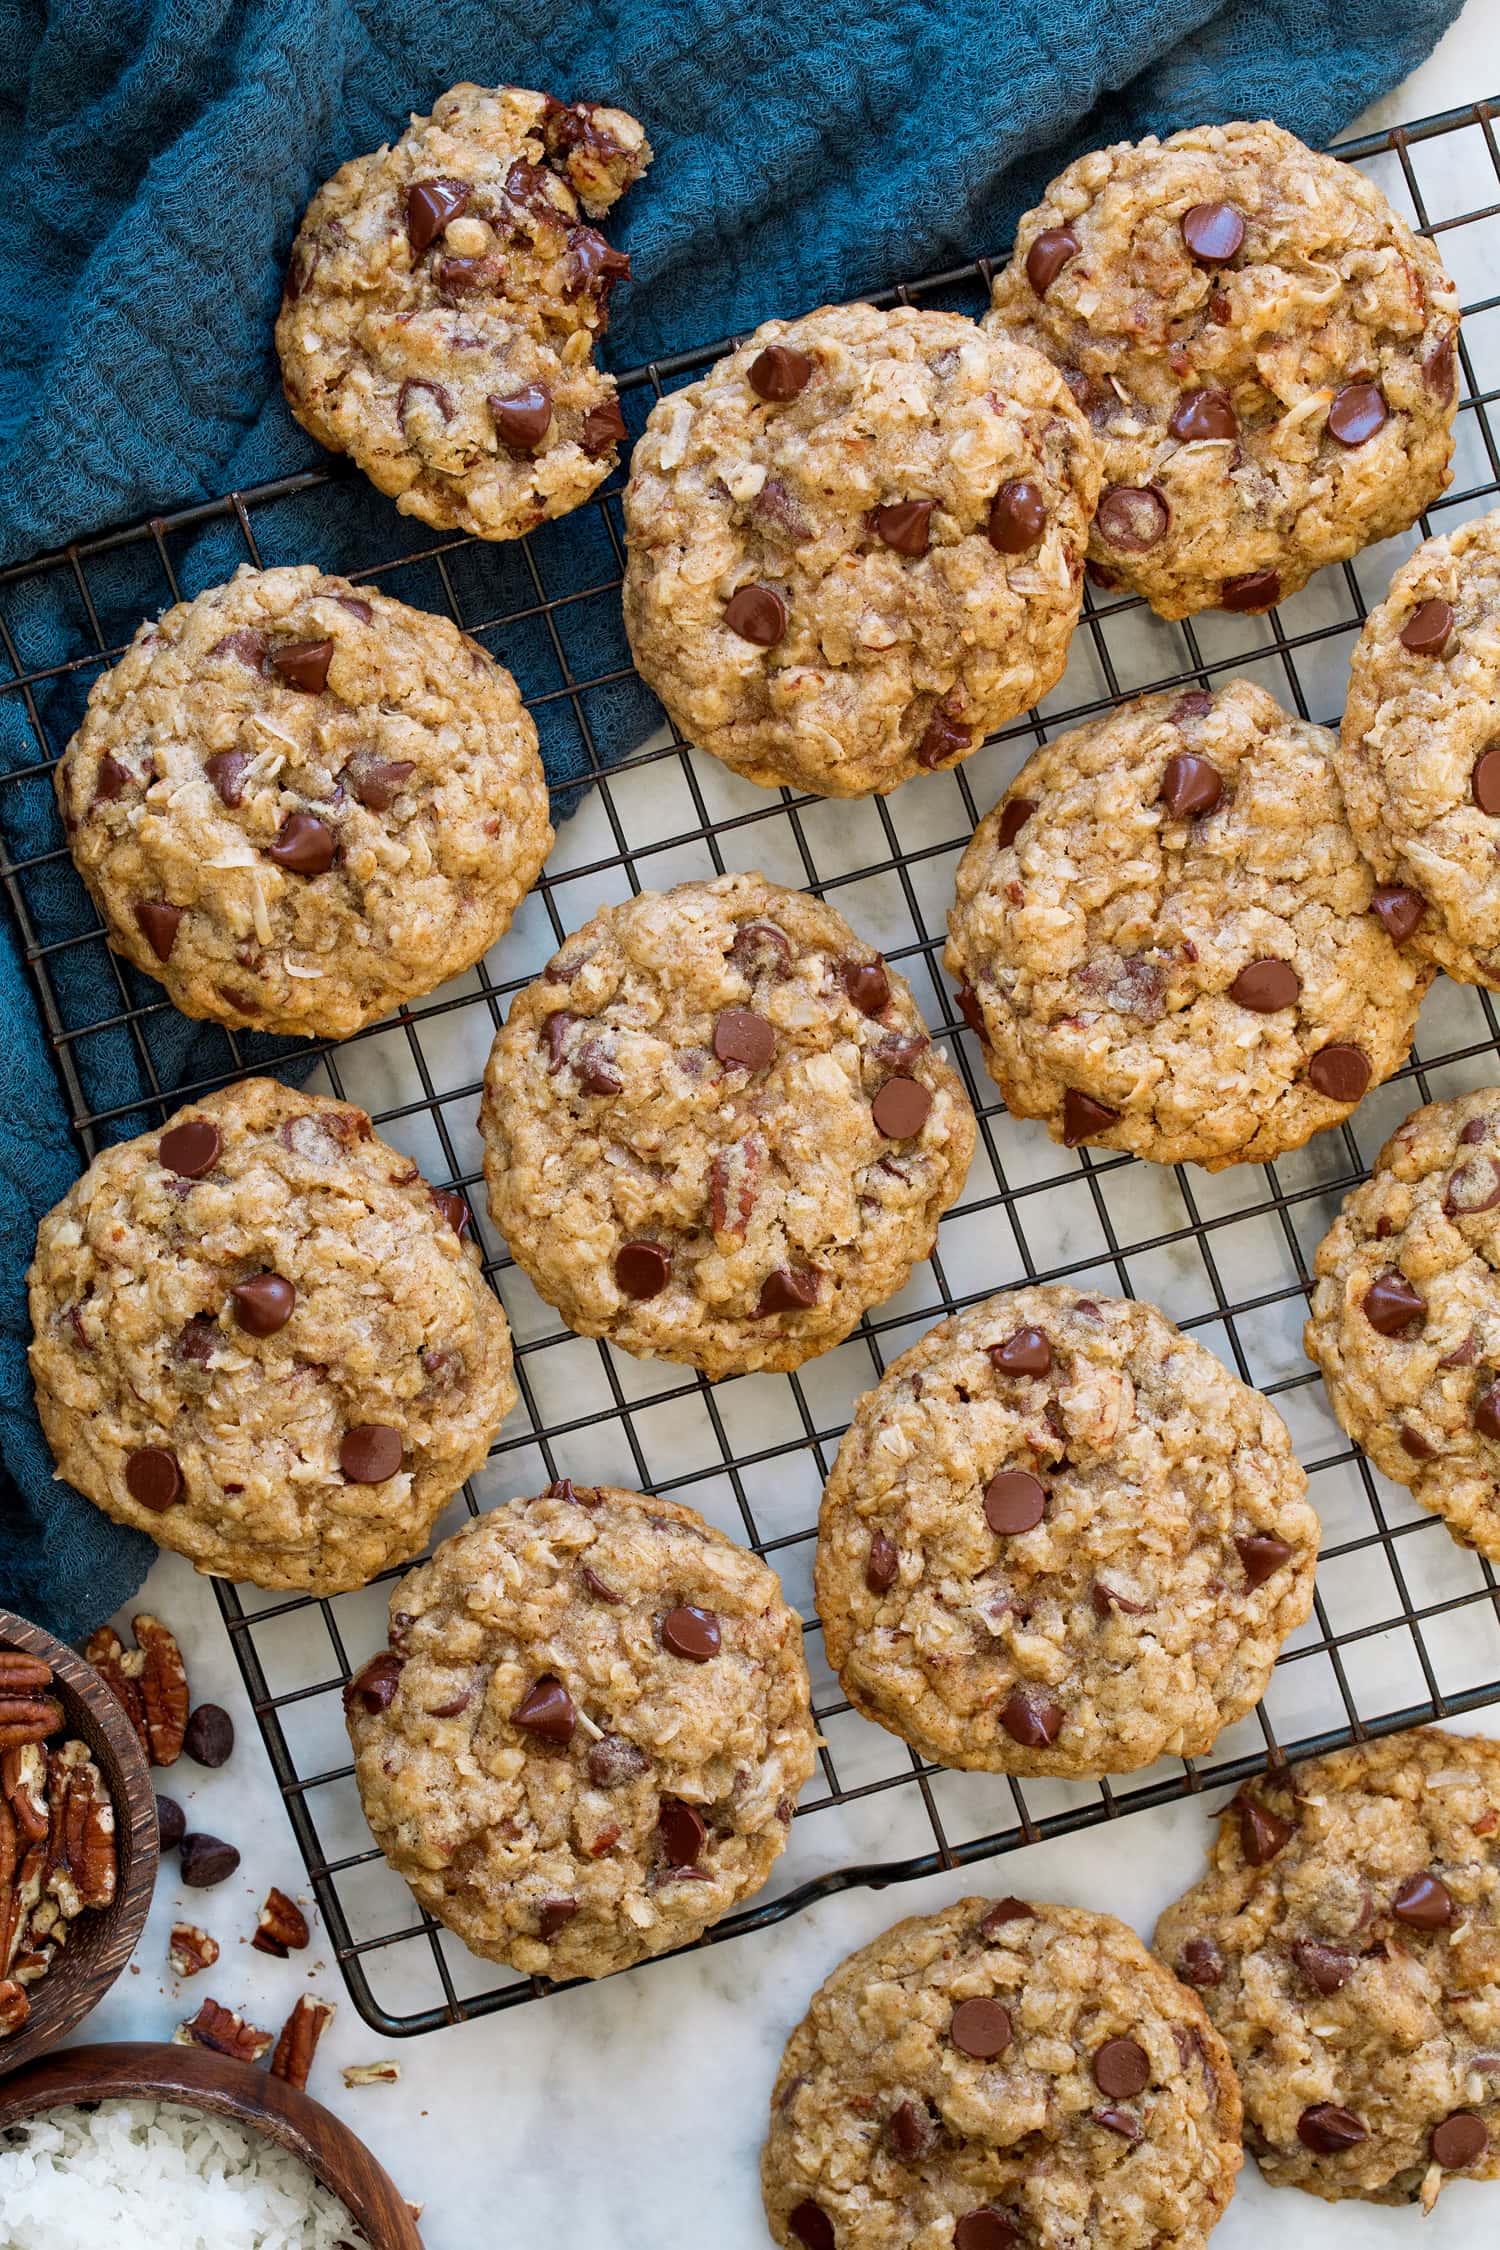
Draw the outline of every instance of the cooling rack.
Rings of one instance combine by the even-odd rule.
[[[431,535],[411,546],[412,526],[334,464],[136,523],[0,572],[0,865],[84,1156],[242,1070],[303,1056],[321,1089],[359,1102],[430,1177],[462,1189],[515,1335],[521,1402],[436,1539],[474,1512],[563,1475],[673,1493],[772,1559],[804,1617],[823,1749],[772,1884],[700,1943],[763,1927],[840,1888],[923,1877],[1249,1777],[1269,1763],[1500,1701],[1500,1606],[1495,1575],[1346,1445],[1299,1342],[1311,1257],[1342,1196],[1415,1103],[1500,1079],[1500,1029],[1489,994],[1438,980],[1408,1067],[1334,1131],[1275,1163],[1209,1175],[1082,1149],[1068,1154],[1003,1111],[940,972],[944,914],[969,832],[1035,744],[1131,694],[1244,674],[1307,718],[1337,719],[1353,637],[1417,532],[1328,571],[1266,618],[1206,615],[1172,626],[1092,585],[1065,678],[1043,705],[950,773],[854,805],[755,789],[682,745],[631,672],[619,622],[620,475],[577,515],[503,550]],[[1325,1530],[1314,1615],[1284,1650],[1262,1707],[1195,1763],[1176,1760],[1113,1782],[1016,1781],[933,1768],[848,1708],[826,1668],[809,1591],[816,1502],[855,1399],[934,1320],[1011,1282],[1066,1278],[1154,1301],[1275,1401],[1292,1429]],[[484,1059],[506,1002],[598,904],[644,887],[752,867],[829,898],[901,968],[962,1070],[981,1125],[973,1171],[926,1264],[842,1346],[796,1373],[719,1383],[572,1336],[531,1290],[484,1217],[476,1118]],[[51,811],[50,772],[94,679],[147,613],[248,561],[315,560],[454,617],[516,672],[558,771],[597,787],[558,792],[559,840],[537,889],[482,967],[335,1049],[288,1047],[189,1026],[105,947]],[[345,1678],[384,1637],[387,1584],[321,1601],[218,1585],[218,1599],[343,1977],[360,2015],[384,2034],[405,2035],[541,1999],[557,1987],[479,1962],[419,1910],[373,1847],[354,1790],[339,1702]],[[1424,533],[1495,506],[1500,470],[1491,415],[1500,393],[1500,157],[1488,103],[1340,147],[1442,251],[1466,304],[1455,481]],[[717,343],[622,376],[628,421],[727,348]],[[983,260],[877,299],[981,309],[991,269]]]

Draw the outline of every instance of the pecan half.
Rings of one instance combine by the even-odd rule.
[[[30,1920],[41,1898],[48,1865],[48,1843],[43,1839],[34,1844],[22,1858],[13,1880],[0,1897],[0,1975],[11,1975],[27,1945]]]
[[[271,2075],[284,2080],[299,2090],[305,2088],[317,2045],[334,2013],[333,2004],[305,1994],[299,1997],[279,2034],[270,2066]]]
[[[54,1819],[49,1834],[50,1867],[45,1886],[46,1895],[55,1898],[63,1916],[70,1921],[86,1908],[101,1909],[109,1905],[115,1896],[117,1873],[114,1807],[107,1787],[84,1742],[69,1740],[49,1757],[48,1786]]]
[[[172,2043],[184,2045],[198,2044],[219,2053],[252,2063],[258,2063],[272,2045],[272,2036],[210,1998],[205,1998],[196,2015],[178,2025],[172,2035]]]
[[[12,1747],[0,1759],[0,1789],[20,1835],[30,1842],[37,1842],[48,1834],[49,1822],[46,1794],[47,1756],[39,1743],[29,1743]]]
[[[743,1242],[754,1207],[766,1149],[761,1135],[753,1133],[715,1154],[709,1173],[710,1221],[715,1238],[736,1247]]]
[[[198,1926],[180,1922],[173,1925],[169,1939],[168,1960],[172,1972],[179,1977],[188,1977],[199,1973],[217,1962],[220,1950],[216,1940]]]
[[[45,1660],[22,1651],[5,1649],[0,1651],[0,1696],[32,1695],[51,1686],[53,1677],[51,1669]]]
[[[180,1756],[188,1721],[190,1702],[187,1674],[178,1643],[169,1629],[153,1616],[144,1613],[133,1618],[132,1625],[144,1662],[139,1679],[150,1762],[159,1766],[170,1766]]]
[[[146,1659],[140,1650],[127,1650],[112,1626],[103,1626],[91,1636],[85,1647],[85,1658],[101,1675],[125,1711],[148,1757],[150,1752],[140,1680]]]
[[[40,1742],[60,1728],[63,1722],[62,1708],[57,1699],[40,1693],[23,1691],[15,1694],[0,1692],[0,1753],[21,1745]]]
[[[269,1891],[260,1909],[257,1927],[250,1942],[254,1949],[279,1958],[286,1958],[290,1950],[302,1950],[309,1943],[309,1928],[305,1917],[295,1901],[274,1885]]]

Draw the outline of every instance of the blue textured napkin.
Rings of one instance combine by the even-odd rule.
[[[281,404],[270,342],[285,255],[308,195],[342,160],[394,136],[453,81],[514,82],[625,105],[646,123],[657,161],[608,223],[634,260],[634,280],[620,293],[607,356],[618,367],[995,249],[1056,167],[1091,144],[1194,123],[1269,114],[1314,144],[1327,141],[1428,52],[1460,0],[1268,0],[1218,7],[1206,0],[695,0],[262,0],[0,0],[0,334],[0,563],[109,523],[261,480],[319,458]],[[0,1599],[72,1636],[119,1604],[139,1581],[151,1550],[56,1483],[30,1407],[23,1281],[38,1219],[76,1171],[65,1109],[11,927],[0,925],[0,1011],[6,1058],[0,1117]],[[151,1072],[166,1087],[230,1067],[223,1035],[166,1013],[151,1019],[144,1050],[130,1030],[98,1031],[74,1049],[90,1110],[119,1110],[115,1131],[139,1130]],[[390,507],[357,481],[274,512],[271,560],[375,561],[392,550]],[[126,994],[156,995],[92,941],[52,957],[68,1025],[107,1023]],[[76,596],[63,578],[0,596],[24,665],[36,668],[77,647]],[[0,788],[1,841],[17,859],[59,844],[49,785],[41,777]],[[26,877],[26,910],[44,942],[84,933],[93,919],[65,862]],[[121,641],[160,594],[126,557],[91,572],[107,641]],[[542,566],[554,591],[599,574],[595,510],[542,533]],[[628,682],[590,714],[601,756],[617,756],[639,740],[653,706]],[[76,723],[89,680],[77,674],[39,688],[38,720],[54,753]],[[548,707],[543,744],[555,786],[583,771],[582,741],[565,699]],[[222,577],[244,554],[218,527],[179,560],[186,592]],[[21,696],[0,692],[0,769],[30,767],[38,757]],[[499,650],[525,688],[553,682],[540,627]],[[466,562],[502,601],[515,556],[495,549]],[[264,1041],[252,1060],[290,1054]]]

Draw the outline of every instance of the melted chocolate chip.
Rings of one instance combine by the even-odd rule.
[[[1091,1588],[1091,1605],[1096,1616],[1105,1621],[1116,1612],[1128,1615],[1145,1615],[1148,1605],[1127,1596],[1096,1577]]]
[[[1044,1690],[1017,1686],[1011,1693],[998,1714],[1000,1723],[1013,1740],[1024,1747],[1046,1747],[1054,1741],[1061,1729],[1064,1714],[1060,1705]]]
[[[333,831],[311,814],[296,811],[285,818],[274,842],[266,848],[267,857],[286,870],[308,876],[316,876],[329,871],[335,858],[337,840]]]
[[[956,1004],[961,1016],[970,1029],[982,1040],[986,1038],[986,1028],[982,1008],[977,994],[971,986],[966,983],[960,987],[956,996]]]
[[[1144,2138],[1144,2126],[1131,2112],[1111,2106],[1096,2108],[1090,2113],[1094,2122],[1133,2143],[1137,2143]]]
[[[513,1723],[542,1739],[564,1747],[570,1742],[576,1726],[576,1712],[570,1695],[560,1680],[553,1674],[543,1674],[530,1687],[512,1714]]]
[[[647,1754],[634,1743],[621,1736],[607,1733],[591,1746],[586,1761],[589,1778],[596,1786],[607,1789],[622,1787],[644,1776],[650,1769],[650,1760]]]
[[[889,978],[883,961],[878,958],[871,962],[844,961],[839,969],[840,980],[850,1001],[868,1017],[878,1017],[889,1004],[891,993]]]
[[[719,1654],[721,1646],[721,1630],[717,1613],[688,1605],[671,1609],[661,1621],[661,1640],[666,1649],[679,1658],[697,1663],[705,1663]]]
[[[1017,2225],[1007,2213],[993,2206],[983,2206],[964,2214],[956,2220],[953,2238],[954,2250],[1011,2250],[1021,2239]]]
[[[214,1167],[220,1155],[222,1143],[218,1126],[209,1119],[194,1117],[175,1124],[162,1134],[157,1151],[159,1163],[179,1176],[194,1179],[202,1177]]]
[[[887,2139],[896,2154],[906,2163],[915,2163],[927,2156],[936,2144],[940,2129],[929,2108],[909,2100],[899,2104],[887,2121]]]
[[[1144,2048],[1136,2041],[1127,2037],[1118,2037],[1105,2042],[1094,2055],[1092,2065],[1093,2078],[1102,2092],[1114,2099],[1131,2099],[1145,2089],[1151,2078],[1150,2060]]]
[[[428,1193],[438,1213],[459,1237],[464,1238],[470,1223],[470,1213],[468,1205],[462,1194],[455,1190],[429,1188]]]
[[[996,1941],[1002,1928],[1012,1921],[1037,1919],[1035,1910],[1025,1901],[1013,1895],[1008,1895],[996,1901],[990,1906],[977,1926],[976,1935],[987,1943]]]
[[[345,1710],[352,1711],[357,1707],[371,1716],[387,1709],[395,1698],[404,1662],[392,1649],[377,1652],[347,1683],[341,1696]]]
[[[1348,2110],[1333,2104],[1321,2103],[1310,2106],[1301,2113],[1296,2128],[1298,2138],[1307,2149],[1318,2154],[1339,2154],[1355,2146],[1367,2138],[1367,2129],[1358,2117]]]
[[[615,1256],[613,1268],[615,1281],[626,1296],[642,1301],[653,1298],[665,1289],[670,1278],[671,1266],[669,1255],[661,1245],[647,1240],[633,1240],[624,1244]]]
[[[113,802],[118,800],[124,791],[132,783],[132,777],[128,769],[110,754],[106,752],[101,758],[97,769],[95,801]]]
[[[1223,791],[1222,777],[1210,761],[1197,755],[1184,753],[1169,757],[1164,768],[1159,799],[1170,818],[1181,819],[1210,812],[1219,804]]]
[[[416,767],[412,761],[384,761],[369,753],[357,753],[344,770],[343,778],[356,801],[366,809],[377,812],[388,811]]]
[[[697,1810],[679,1798],[663,1795],[658,1818],[658,1831],[668,1863],[679,1868],[697,1865],[707,1838],[706,1824]]]
[[[573,1898],[557,1897],[542,1900],[538,1912],[538,1936],[543,1943],[550,1944],[579,1912],[579,1902]]]
[[[1388,1271],[1375,1279],[1363,1297],[1362,1309],[1368,1322],[1382,1335],[1393,1338],[1404,1336],[1416,1323],[1425,1322],[1426,1306],[1424,1301],[1398,1271]]]
[[[582,450],[591,459],[597,459],[628,437],[628,430],[618,399],[612,396],[602,404],[591,408],[584,415],[580,439]]]
[[[1307,1980],[1320,1994],[1327,1996],[1341,1988],[1353,1974],[1357,1964],[1353,1953],[1312,1939],[1302,1939],[1294,1942],[1291,1948],[1292,1957]]]
[[[233,749],[214,753],[205,761],[204,772],[227,809],[238,809],[243,801],[244,777],[252,761],[249,752]]]
[[[920,1082],[904,1076],[896,1076],[887,1080],[876,1093],[872,1105],[872,1117],[878,1131],[887,1138],[894,1140],[910,1140],[920,1134],[932,1108],[932,1094]]]
[[[1275,957],[1266,957],[1247,964],[1235,977],[1228,989],[1229,998],[1252,1012],[1271,1013],[1293,1006],[1300,995],[1302,981],[1288,963]]]
[[[1002,809],[997,826],[997,846],[1001,849],[1009,848],[1037,810],[1036,801],[1021,797],[1008,799]]]
[[[814,371],[814,362],[801,352],[785,345],[773,344],[762,349],[749,366],[747,380],[757,396],[768,403],[785,403],[798,396],[808,383]]]
[[[983,1504],[986,1521],[994,1532],[1000,1536],[1025,1533],[1042,1522],[1045,1513],[1046,1491],[1035,1477],[1024,1471],[1005,1471],[994,1476],[986,1487]]]
[[[988,1358],[999,1373],[1042,1376],[1049,1372],[1052,1362],[1051,1345],[1045,1332],[1036,1328],[1022,1328],[1003,1342],[988,1346]]]
[[[472,188],[468,183],[451,179],[436,178],[415,182],[408,188],[406,198],[406,226],[409,244],[414,256],[419,256],[428,249],[453,219],[461,214],[471,198]]]
[[[806,2198],[792,2209],[787,2218],[788,2228],[805,2250],[836,2250],[836,2239],[832,2223],[819,2205]]]
[[[1245,1569],[1247,1580],[1252,1588],[1260,1586],[1290,1560],[1293,1550],[1289,1543],[1275,1535],[1236,1536],[1234,1543]]]
[[[1184,395],[1173,412],[1168,427],[1171,436],[1185,442],[1208,440],[1233,440],[1239,435],[1239,423],[1231,402],[1225,393],[1209,389],[1201,389]]]
[[[1500,1161],[1487,1154],[1468,1157],[1456,1167],[1449,1177],[1444,1191],[1443,1208],[1447,1216],[1475,1216],[1486,1213],[1500,1204]]]
[[[1308,1079],[1315,1089],[1326,1097],[1339,1103],[1352,1105],[1359,1101],[1369,1086],[1372,1073],[1369,1058],[1355,1045],[1338,1042],[1319,1050],[1310,1058],[1307,1068]]]
[[[1029,480],[1021,479],[1004,482],[993,498],[988,516],[987,537],[992,547],[1001,554],[1018,555],[1028,552],[1040,540],[1047,522],[1046,508],[1040,488]]]
[[[263,1339],[278,1333],[290,1319],[296,1303],[296,1290],[292,1283],[278,1274],[267,1272],[233,1285],[230,1292],[237,1324],[246,1333]]]
[[[713,1038],[714,1053],[721,1062],[757,1072],[768,1067],[775,1053],[776,1037],[773,1027],[766,1018],[752,1011],[740,1008],[729,1008],[720,1012],[716,1020]]]
[[[1238,1808],[1241,1850],[1246,1861],[1253,1866],[1265,1865],[1275,1858],[1296,1832],[1296,1823],[1250,1798],[1241,1798]]]
[[[1335,395],[1328,410],[1327,425],[1330,435],[1348,449],[1362,445],[1377,433],[1388,419],[1388,412],[1382,392],[1375,384],[1357,383],[1343,387]]]
[[[533,455],[544,442],[553,418],[551,394],[546,384],[535,382],[504,396],[490,394],[488,403],[498,436],[508,451],[519,457]]]
[[[344,1476],[351,1482],[375,1484],[384,1482],[398,1473],[402,1465],[404,1449],[401,1430],[388,1425],[371,1423],[353,1426],[344,1433],[339,1445],[339,1463]]]
[[[1222,265],[1237,254],[1244,241],[1245,227],[1243,216],[1232,204],[1221,202],[1195,204],[1183,214],[1181,229],[1186,247],[1197,262],[1207,265]]]
[[[1224,1962],[1220,1950],[1214,1941],[1207,1937],[1194,1937],[1185,1941],[1176,1965],[1176,1973],[1183,1982],[1196,1989],[1212,1989],[1222,1981]]]
[[[724,611],[724,622],[729,629],[756,646],[768,648],[780,642],[787,630],[788,614],[784,599],[777,591],[764,585],[752,584],[739,589],[729,598]]]
[[[163,1513],[181,1501],[184,1494],[184,1480],[175,1452],[163,1447],[142,1447],[127,1456],[124,1471],[124,1482],[131,1497],[140,1505],[155,1513]]]
[[[1274,606],[1281,598],[1281,584],[1278,572],[1267,569],[1243,574],[1224,581],[1220,589],[1219,608],[1227,612],[1250,613],[1264,611]]]
[[[1070,1088],[1064,1091],[1063,1108],[1064,1146],[1072,1148],[1104,1131],[1119,1119],[1121,1113],[1080,1090]]]
[[[1472,770],[1471,783],[1472,796],[1477,807],[1491,817],[1500,814],[1500,746],[1485,750],[1476,761]]]
[[[1109,487],[1101,497],[1095,519],[1095,528],[1105,543],[1122,552],[1144,552],[1159,542],[1168,531],[1170,512],[1166,498],[1155,485],[1125,486]]]
[[[1477,1398],[1473,1412],[1473,1424],[1480,1434],[1500,1443],[1500,1384],[1483,1391]]]
[[[1430,1870],[1424,1870],[1406,1879],[1395,1896],[1391,1908],[1393,1915],[1408,1926],[1424,1930],[1432,1930],[1448,1926],[1455,1918],[1454,1901],[1445,1884]]]
[[[972,729],[959,723],[957,719],[940,705],[932,713],[917,749],[918,762],[927,770],[933,771],[950,759],[967,752],[971,745]]]
[[[144,900],[137,902],[134,910],[137,923],[151,950],[159,961],[165,962],[171,957],[185,909],[165,901]]]
[[[330,637],[321,640],[286,643],[272,650],[269,659],[271,668],[287,685],[304,693],[315,694],[325,691],[334,644]]]
[[[895,1546],[883,1532],[877,1530],[872,1535],[868,1551],[865,1575],[867,1588],[873,1593],[884,1594],[895,1584],[899,1574],[899,1554]]]
[[[1421,603],[1408,619],[1399,636],[1401,644],[1410,654],[1427,656],[1441,655],[1451,637],[1454,624],[1454,614],[1449,602],[1440,598],[1433,598]]]
[[[1411,936],[1423,918],[1427,902],[1420,892],[1406,886],[1391,885],[1376,887],[1372,895],[1372,909],[1394,942],[1400,943]]]
[[[1058,275],[1078,252],[1080,247],[1079,239],[1069,227],[1044,230],[1033,240],[1026,258],[1027,281],[1038,297],[1044,297]]]
[[[816,1269],[781,1267],[772,1270],[763,1281],[756,1308],[757,1317],[804,1310],[817,1303],[820,1293],[820,1277]]]
[[[785,933],[776,925],[765,922],[750,922],[738,926],[727,957],[738,971],[753,985],[764,977],[779,981],[791,974],[792,946]]]
[[[908,557],[920,557],[927,553],[930,542],[930,521],[936,502],[929,500],[911,500],[878,506],[871,512],[870,527],[885,545]]]
[[[949,2035],[955,2047],[972,2058],[982,2060],[992,2059],[1005,2051],[1012,2042],[1012,2025],[1007,2009],[994,1999],[977,1997],[964,2000],[954,2009],[950,2022]]]

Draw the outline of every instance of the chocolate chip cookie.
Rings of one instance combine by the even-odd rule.
[[[785,1843],[797,1795],[815,1765],[815,1740],[800,1625],[771,1569],[683,1506],[616,1488],[575,1486],[564,1479],[536,1499],[517,1499],[465,1526],[391,1594],[390,1644],[351,1681],[345,1699],[361,1797],[377,1842],[421,1902],[478,1954],[554,1979],[602,1976],[692,1940],[763,1885]]]
[[[1432,246],[1414,235],[1371,181],[1268,122],[1229,122],[1096,151],[1068,166],[1018,228],[1013,259],[995,282],[991,323],[1050,354],[1088,416],[1104,457],[1104,488],[1090,538],[1090,559],[1112,582],[1135,590],[1167,619],[1209,608],[1262,611],[1301,587],[1315,570],[1404,529],[1447,487],[1456,396],[1457,293]]]
[[[829,1661],[854,1707],[943,1765],[1031,1774],[1095,1775],[1135,1771],[1164,1755],[1199,1756],[1263,1694],[1278,1648],[1310,1610],[1319,1528],[1287,1430],[1272,1406],[1152,1307],[1054,1286],[1009,1291],[943,1322],[895,1362],[858,1404],[826,1488],[820,1516],[814,1587]]]
[[[610,292],[631,264],[593,225],[646,169],[652,155],[639,122],[622,111],[587,101],[565,106],[542,92],[455,86],[391,145],[348,163],[313,197],[293,246],[276,334],[288,404],[318,442],[351,458],[403,513],[489,540],[511,539],[579,505],[607,475],[625,430],[613,380],[593,364],[594,342],[607,325]]]
[[[622,599],[636,664],[685,738],[755,781],[839,797],[889,791],[917,772],[952,765],[1056,683],[1080,609],[1087,528],[1098,491],[1099,463],[1087,427],[1054,369],[1041,356],[950,312],[853,304],[767,324],[701,379],[659,401],[633,454],[625,510],[629,556]]]
[[[1500,1099],[1493,1087],[1428,1105],[1411,1115],[1379,1152],[1371,1179],[1351,1192],[1317,1252],[1315,1288],[1303,1343],[1323,1373],[1332,1407],[1343,1429],[1383,1474],[1408,1487],[1419,1502],[1440,1516],[1458,1541],[1500,1562]]]
[[[1039,749],[977,831],[959,866],[946,963],[961,982],[959,1004],[1012,1113],[1044,1120],[1053,1139],[1125,1149],[1162,1163],[1195,1162],[1210,1170],[1276,1156],[1336,1122],[1406,1059],[1431,966],[1397,947],[1378,889],[1347,824],[1327,730],[1288,717],[1260,687],[1234,680],[1218,691],[1149,696],[1109,712]]]
[[[212,1575],[325,1594],[356,1587],[419,1551],[442,1506],[477,1467],[516,1397],[508,1323],[464,1234],[469,1214],[460,1195],[428,1188],[414,1165],[375,1135],[363,1110],[252,1078],[182,1108],[163,1128],[105,1150],[42,1223],[29,1278],[37,1407],[61,1475],[113,1519],[136,1526]]]
[[[795,2250],[1084,2250],[1199,2250],[1227,2206],[1240,2165],[1241,2102],[1227,2052],[1197,1998],[1153,1959],[1134,1932],[1112,1917],[1063,1906],[968,1897],[935,1914],[906,1919],[845,1960],[824,1983],[783,2052],[762,2159],[762,2187],[773,2239]]]
[[[837,1343],[930,1252],[939,1219],[961,1190],[974,1144],[974,1119],[957,1075],[930,1042],[906,982],[827,905],[754,875],[732,874],[605,907],[567,941],[539,979],[516,998],[487,1068],[481,1119],[491,1212],[519,1266],[578,1334],[607,1337],[629,1352],[691,1364],[714,1376],[757,1369],[788,1370]]]
[[[503,934],[553,842],[535,728],[510,675],[449,621],[307,567],[249,570],[142,626],[123,659],[94,683],[84,720],[56,769],[57,790],[71,852],[118,952],[161,982],[183,1013],[245,1028],[341,1038],[471,966]]]
[[[1353,654],[1349,692],[1336,759],[1354,832],[1379,881],[1387,921],[1410,946],[1460,980],[1500,989],[1500,513],[1492,513],[1423,544],[1396,575],[1386,599],[1369,615]]]
[[[1247,2143],[1272,2184],[1298,2186],[1324,2198],[1432,2205],[1448,2174],[1493,2179],[1500,2165],[1500,1744],[1424,1729],[1337,1752],[1249,1783],[1223,1811],[1207,1875],[1164,1914],[1155,1931],[1155,1949],[1200,1995],[1235,2064],[1244,2098]]]

